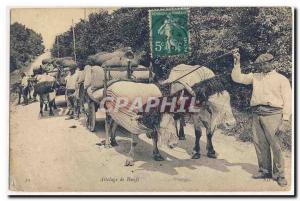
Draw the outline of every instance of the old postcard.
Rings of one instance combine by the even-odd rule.
[[[294,12],[292,7],[172,7],[158,8],[136,7],[96,8],[10,8],[10,117],[9,188],[10,194],[48,194],[137,195],[295,195],[294,128],[294,60],[293,56]]]

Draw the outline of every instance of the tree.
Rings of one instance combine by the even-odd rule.
[[[24,67],[36,57],[44,52],[44,47],[42,38],[41,34],[39,34],[19,23],[15,23],[10,26],[10,71]]]
[[[231,72],[233,65],[232,56],[223,57],[219,59],[214,59],[236,47],[240,49],[241,54],[242,66],[247,67],[250,62],[255,60],[260,54],[268,52],[272,53],[275,57],[276,61],[274,65],[279,72],[285,75],[291,80],[292,66],[292,8],[282,7],[269,8],[265,7],[225,8],[208,7],[202,8],[198,7],[194,7],[190,9],[190,55],[167,57],[161,57],[153,60],[153,64],[156,75],[162,79],[167,78],[170,71],[173,67],[181,63],[206,65],[219,75],[227,75]],[[121,8],[110,14],[105,11],[89,15],[88,21],[81,21],[75,25],[76,45],[76,50],[77,56],[83,64],[87,57],[92,54],[102,51],[107,51],[109,52],[122,47],[131,46],[134,51],[145,51],[146,55],[141,63],[147,66],[150,61],[148,10],[158,8]],[[249,108],[250,97],[251,93],[251,87],[233,83],[229,76],[226,85],[230,92],[235,106],[241,109],[245,109]],[[73,56],[73,47],[72,34],[71,29],[66,32],[58,36],[59,40],[61,56]],[[57,56],[57,48],[55,44],[52,49],[52,55]],[[250,72],[251,68],[243,68],[244,72]]]

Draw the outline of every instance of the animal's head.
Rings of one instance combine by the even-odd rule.
[[[201,102],[203,101],[207,101],[209,98],[211,96],[215,94],[219,94],[226,90],[225,89],[225,88],[222,81],[219,76],[215,76],[215,77],[210,78],[202,81],[196,84],[192,87],[192,91],[194,91],[197,100]]]
[[[157,131],[158,135],[158,143],[161,145],[167,145],[170,147],[175,147],[177,144],[177,136],[175,124],[175,121],[172,115],[168,113],[161,113],[158,108],[153,108],[148,112],[147,112],[140,114],[139,122],[151,129]]]
[[[208,99],[208,103],[209,103],[212,115],[212,127],[219,125],[223,126],[225,129],[229,129],[233,128],[236,124],[236,121],[234,116],[232,112],[232,108],[230,102],[230,96],[228,92],[226,91],[222,92],[224,93],[214,95]]]
[[[177,133],[176,128],[176,124],[172,114],[167,113],[163,113],[161,116],[161,118],[158,129],[157,128],[158,136],[158,144],[162,145],[166,145],[170,147],[170,148],[174,148],[178,143]]]

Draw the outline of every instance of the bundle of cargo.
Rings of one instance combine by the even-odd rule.
[[[101,66],[102,64],[108,60],[112,59],[114,57],[120,57],[124,56],[125,52],[121,50],[117,50],[117,51],[111,53],[105,52],[100,52],[94,55],[89,56],[87,60],[87,62],[91,65],[97,65]]]
[[[34,75],[42,74],[43,72],[43,70],[41,66],[33,66],[32,70]]]
[[[45,82],[40,82],[35,85],[34,86],[34,90],[36,93],[41,95],[42,94],[46,94],[54,91],[55,87],[55,83],[57,82],[54,81],[43,81]]]
[[[42,67],[43,71],[48,72],[50,72],[54,70],[55,69],[54,65],[50,63],[46,63],[46,64],[41,65],[41,69]]]
[[[108,78],[110,80],[116,80],[127,79],[127,71],[109,71]]]
[[[50,64],[54,62],[55,60],[55,58],[47,58],[42,60],[42,64]]]
[[[87,93],[88,95],[94,102],[99,103],[100,103],[103,98],[103,94],[104,88],[97,89],[93,91],[91,87],[90,86],[87,90]]]
[[[144,82],[149,80],[150,76],[150,69],[144,66],[140,65],[133,71],[132,75],[132,79],[138,82]],[[152,76],[154,76],[153,72],[152,71]]]
[[[84,72],[85,77],[84,80],[84,89],[89,89],[87,88],[91,87],[91,90],[94,91],[98,89],[103,88],[104,84],[104,71],[102,67],[98,66],[91,66],[87,65],[86,67],[85,65]]]
[[[121,57],[118,56],[114,57],[109,60],[105,61],[102,65],[103,66],[114,68],[119,67],[127,67],[130,61],[131,66],[133,67],[137,67],[140,61],[140,58],[137,56],[136,56],[132,59],[130,60],[127,58],[123,56]]]
[[[53,92],[56,85],[56,81],[55,77],[45,74],[41,75],[38,75],[36,78],[37,83],[34,87],[34,89],[37,94],[44,94],[48,93]]]
[[[84,68],[84,73],[83,73],[85,77],[84,78],[84,87],[85,91],[89,86],[90,88],[91,82],[91,75],[92,77],[91,72],[91,67],[90,65],[86,65]]]
[[[60,61],[61,65],[62,66],[66,68],[67,67],[76,67],[76,62],[74,60],[68,59],[64,59]]]
[[[54,64],[57,66],[61,66],[65,68],[67,67],[71,67],[76,66],[76,62],[74,61],[72,57],[62,57],[64,58],[59,58],[55,59]]]
[[[53,77],[57,77],[58,75],[58,71],[59,70],[55,69],[54,70],[48,73],[48,75],[52,76]]]

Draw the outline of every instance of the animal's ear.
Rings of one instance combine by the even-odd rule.
[[[196,96],[198,101],[202,102],[206,100],[206,96],[205,91],[203,88],[202,88],[198,89],[198,91],[196,92]]]

